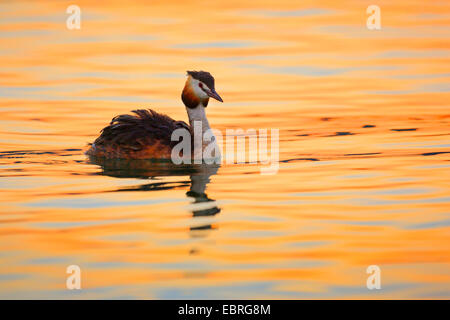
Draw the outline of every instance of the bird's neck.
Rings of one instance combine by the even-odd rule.
[[[208,120],[206,116],[205,107],[201,104],[203,103],[199,103],[197,107],[193,108],[186,107],[186,109],[188,116],[190,125],[193,130],[196,124],[197,125],[201,124],[202,134],[211,128],[210,127]]]
[[[191,128],[191,132],[193,135],[193,150],[192,150],[194,159],[202,159],[205,148],[209,147],[210,151],[211,149],[218,150],[218,147],[216,139],[212,132],[205,133],[211,129],[205,112],[205,108],[201,103],[195,108],[186,108],[188,115]],[[220,151],[215,151],[212,155],[213,158],[220,157]],[[205,139],[206,135],[210,138]]]

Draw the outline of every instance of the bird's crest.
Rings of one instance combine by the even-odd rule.
[[[202,82],[207,85],[210,89],[215,90],[215,82],[214,78],[209,72],[203,71],[187,71],[188,76],[189,75],[193,78]]]

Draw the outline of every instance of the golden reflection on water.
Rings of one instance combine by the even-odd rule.
[[[82,30],[66,30],[66,1],[10,2],[0,4],[0,58],[2,65],[0,72],[0,298],[450,298],[449,213],[450,122],[449,6],[447,2],[399,1],[378,1],[382,16],[382,30],[370,32],[365,25],[367,4],[363,1],[277,1],[151,1],[139,3],[76,1],[82,11]],[[217,89],[226,103],[211,103],[207,111],[211,125],[218,129],[278,128],[280,132],[280,167],[277,175],[262,176],[257,165],[223,165],[217,168],[161,168],[145,162],[124,165],[87,159],[82,152],[113,116],[140,107],[152,107],[177,119],[187,120],[179,97],[187,69],[205,69],[215,76]],[[66,267],[73,264],[81,266],[83,290],[76,292],[65,289]],[[366,267],[375,263],[382,269],[382,290],[369,291],[366,287]]]

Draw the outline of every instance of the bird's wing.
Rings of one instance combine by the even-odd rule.
[[[124,149],[128,149],[131,151],[138,151],[157,143],[171,147],[177,143],[176,141],[171,141],[171,136],[173,131],[179,128],[190,130],[189,125],[182,121],[176,121],[166,115],[162,114],[150,109],[147,110],[141,109],[139,110],[133,110],[134,115],[125,114],[114,117],[108,126],[103,129],[100,136],[96,139],[94,143],[96,147],[111,147],[115,146]]]

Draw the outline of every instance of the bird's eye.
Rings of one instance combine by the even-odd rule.
[[[203,85],[200,81],[199,83],[199,87],[203,89]]]

